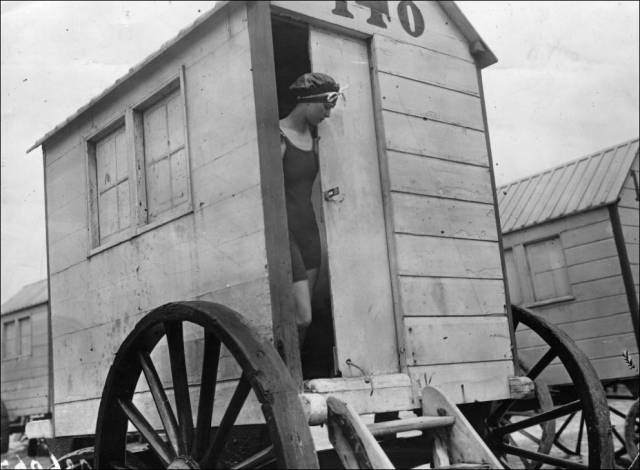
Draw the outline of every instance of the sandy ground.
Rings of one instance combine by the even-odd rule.
[[[27,440],[16,434],[11,434],[9,451],[0,456],[1,469],[18,468],[29,469],[48,468],[54,463],[49,456],[30,457],[27,454]],[[561,441],[570,448],[575,448],[579,431],[579,416],[575,416],[561,436]],[[588,447],[586,437],[583,437],[581,445],[581,456],[569,456],[554,446],[551,455],[585,464],[587,463]],[[322,427],[312,427],[312,435],[317,449],[325,449],[330,447],[326,426]],[[626,415],[629,408],[632,404],[632,400],[610,400],[609,404]],[[624,419],[611,412],[611,424],[620,434],[624,435]],[[518,444],[535,450],[533,442],[528,438],[514,432],[514,439]],[[516,458],[512,458],[508,460],[510,468],[525,468],[523,462]],[[618,449],[622,446],[618,439],[614,437],[614,449]],[[532,429],[530,433],[537,437],[541,436],[539,430]],[[558,419],[556,425],[556,429],[560,428],[564,420]],[[365,417],[365,420],[373,422],[373,417]],[[555,468],[546,465],[542,468]]]

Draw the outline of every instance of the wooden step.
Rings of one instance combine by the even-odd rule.
[[[450,426],[455,423],[455,416],[444,416],[440,417],[430,416],[424,416],[422,417],[408,418],[370,424],[367,425],[370,432],[376,437],[391,434],[395,434],[400,432],[438,428]]]

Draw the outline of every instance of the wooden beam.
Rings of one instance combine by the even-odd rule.
[[[384,469],[391,469],[395,468],[376,440],[350,405],[333,397],[327,398],[329,438],[345,468],[363,469],[367,468]]]
[[[299,344],[295,316],[295,305],[292,292],[291,266],[285,205],[284,180],[280,150],[280,142],[278,124],[278,108],[270,6],[270,2],[246,2],[251,58],[260,165],[262,198],[264,214],[268,271],[272,311],[274,343],[297,384],[302,388],[302,375]]]
[[[451,416],[433,417],[435,416],[424,416],[420,417],[401,419],[370,424],[367,426],[372,435],[376,436],[380,436],[402,432],[429,429],[440,428],[453,425],[455,421],[455,417]]]
[[[455,422],[449,433],[449,456],[452,465],[467,462],[479,462],[483,464],[488,464],[493,468],[504,468],[459,409],[443,394],[435,387],[427,386],[422,389],[422,404],[423,416],[455,416]]]

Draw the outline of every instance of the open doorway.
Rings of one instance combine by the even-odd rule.
[[[312,200],[320,234],[322,253],[322,262],[312,297],[312,322],[307,334],[301,353],[303,378],[308,379],[335,376],[334,357],[335,338],[333,324],[330,287],[328,271],[325,223],[323,217],[320,175],[318,175],[313,189]],[[309,52],[309,30],[307,25],[272,16],[272,26],[276,81],[280,120],[288,115],[295,106],[295,99],[288,88],[300,75],[311,71],[311,64]]]

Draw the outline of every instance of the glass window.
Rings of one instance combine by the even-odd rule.
[[[563,297],[571,294],[566,265],[563,250],[558,237],[525,245],[525,249],[533,287],[535,301],[539,301]]]

